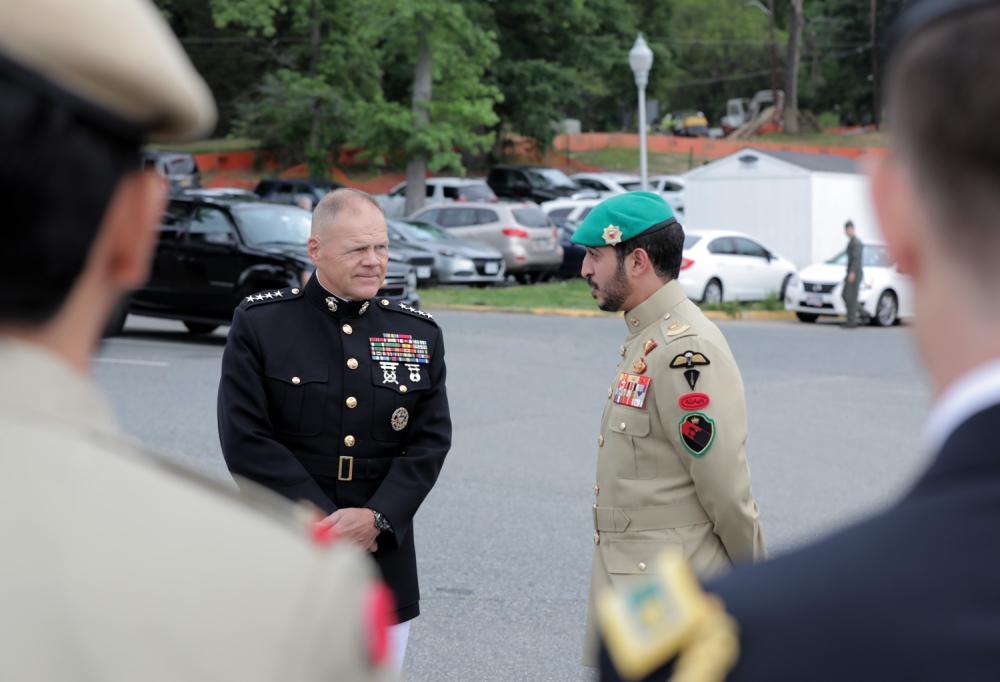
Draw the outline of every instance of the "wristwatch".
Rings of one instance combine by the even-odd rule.
[[[371,510],[375,518],[375,527],[378,531],[383,532],[392,530],[389,522],[383,514],[373,509]]]

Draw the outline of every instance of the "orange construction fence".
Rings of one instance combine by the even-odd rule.
[[[891,154],[891,149],[878,147],[847,147],[775,143],[752,140],[748,141],[715,140],[704,138],[691,138],[662,135],[648,135],[647,147],[650,152],[692,154],[699,157],[718,158],[732,154],[748,147],[763,150],[780,151],[841,156],[859,160],[885,157]],[[553,148],[558,153],[595,151],[607,148],[639,148],[639,135],[635,133],[583,133],[578,135],[560,135],[555,138]]]

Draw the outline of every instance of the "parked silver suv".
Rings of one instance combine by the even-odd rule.
[[[500,250],[503,255],[507,271],[523,282],[546,279],[557,271],[563,261],[563,249],[560,244],[558,230],[545,213],[534,203],[468,203],[434,206],[417,211],[410,219],[436,224],[463,239],[487,243]]]

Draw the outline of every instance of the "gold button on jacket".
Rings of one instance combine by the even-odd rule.
[[[595,542],[583,663],[594,667],[599,663],[594,598],[607,585],[628,584],[631,575],[656,572],[655,555],[666,546],[681,547],[702,580],[730,570],[734,562],[751,562],[764,558],[764,544],[758,508],[750,487],[749,469],[744,449],[747,432],[747,418],[743,384],[737,364],[721,331],[685,296],[680,284],[673,280],[625,315],[626,338],[619,368],[608,378],[614,394],[606,403],[600,430],[595,490],[600,490],[599,504],[593,511]],[[632,367],[646,367],[641,376],[650,380],[641,408],[627,405],[616,389],[623,374],[637,376]],[[696,454],[687,448],[681,433],[682,421],[693,416],[699,421],[688,429],[713,426],[709,446]],[[688,366],[685,352],[699,353],[710,362]],[[691,397],[683,408],[679,399],[694,392],[708,395],[708,404]]]

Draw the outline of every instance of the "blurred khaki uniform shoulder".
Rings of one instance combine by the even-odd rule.
[[[621,360],[610,382],[598,439],[598,460],[593,513],[595,550],[592,568],[584,664],[598,665],[594,598],[608,585],[626,586],[631,579],[654,569],[654,557],[666,546],[681,547],[702,581],[729,570],[735,562],[763,560],[765,553],[759,510],[751,490],[749,469],[744,449],[747,432],[747,418],[743,384],[737,364],[721,331],[686,297],[678,281],[671,281],[624,317],[629,333],[620,351]]]
[[[373,565],[345,545],[322,546],[308,537],[306,510],[276,499],[264,490],[251,501],[177,473],[141,452],[118,433],[102,396],[59,358],[33,345],[0,338],[0,541],[5,556],[0,569],[0,678],[15,680],[145,680],[391,680],[390,665],[372,666],[364,636],[366,586],[375,586]]]

